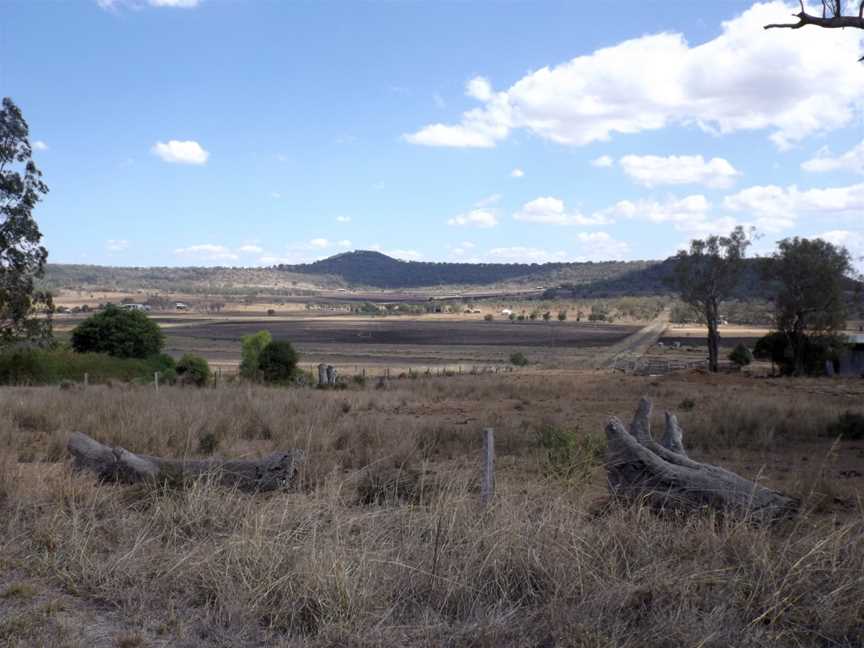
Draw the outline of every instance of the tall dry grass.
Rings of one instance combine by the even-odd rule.
[[[0,391],[0,607],[19,611],[0,620],[0,645],[65,645],[500,646],[860,646],[864,635],[864,510],[859,503],[840,518],[808,504],[798,521],[769,530],[707,514],[663,519],[643,509],[602,509],[595,499],[603,492],[602,468],[587,457],[573,457],[595,467],[564,478],[547,469],[541,431],[552,426],[588,434],[610,413],[626,414],[645,391],[663,407],[693,399],[688,428],[697,435],[726,419],[717,398],[741,397],[738,385],[690,385],[594,374],[553,380],[531,377],[404,381],[389,388],[335,392],[237,387],[219,390],[95,388],[85,392],[24,388]],[[212,433],[217,452],[235,456],[285,447],[305,447],[309,458],[297,492],[255,496],[225,490],[203,479],[183,490],[103,485],[51,462],[63,457],[64,434],[72,428],[142,453],[201,455],[201,438]],[[478,501],[479,429],[494,424],[499,440],[498,494],[493,505],[484,511]],[[845,394],[779,403],[767,383],[753,394],[753,412],[763,412],[762,399],[799,416],[848,408]],[[22,584],[65,597],[64,611],[20,600]],[[70,619],[100,620],[98,637],[77,626]],[[371,479],[381,498],[360,498]],[[789,432],[791,442],[813,431],[803,425]],[[733,448],[742,438],[729,434],[720,446]],[[802,479],[796,487],[805,496],[814,483]]]

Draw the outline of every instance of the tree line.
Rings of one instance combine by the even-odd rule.
[[[789,374],[800,375],[814,371],[824,359],[843,344],[842,333],[846,327],[850,291],[860,300],[862,287],[847,249],[824,240],[793,237],[780,240],[772,256],[756,259],[760,274],[772,299],[774,333],[757,345],[757,349],[786,367]],[[720,306],[733,295],[740,281],[746,252],[751,242],[750,236],[739,226],[728,236],[712,236],[691,241],[689,249],[680,251],[676,257],[672,281],[681,299],[693,309],[707,326],[708,360],[710,372],[719,370]]]

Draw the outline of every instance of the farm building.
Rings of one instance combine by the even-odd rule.
[[[849,336],[850,347],[847,353],[846,353],[839,358],[838,374],[844,376],[864,376],[864,334],[854,334]]]

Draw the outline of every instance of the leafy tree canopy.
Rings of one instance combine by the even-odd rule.
[[[71,341],[74,350],[83,353],[89,352],[106,353],[115,357],[144,358],[160,352],[164,343],[164,336],[158,325],[141,311],[123,309],[109,304],[104,310],[93,315],[73,329]]]
[[[34,279],[42,277],[48,252],[40,243],[42,236],[33,217],[33,209],[48,190],[41,173],[33,161],[28,126],[20,110],[9,97],[3,99],[0,111],[0,346],[23,340],[45,342],[51,340],[51,324],[50,315],[53,310],[50,294],[34,290]]]

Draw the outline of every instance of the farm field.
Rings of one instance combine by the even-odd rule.
[[[527,373],[390,380],[384,389],[354,385],[343,391],[233,386],[205,389],[127,386],[8,388],[0,392],[0,643],[11,646],[113,647],[118,646],[572,646],[858,646],[864,634],[864,441],[832,437],[830,425],[844,412],[864,413],[864,384],[860,380],[770,379],[682,372],[660,377],[634,377],[603,371]],[[642,394],[655,400],[655,425],[660,426],[664,408],[678,412],[690,456],[724,466],[802,500],[799,518],[767,529],[704,513],[676,519],[614,504],[606,499],[603,426],[610,415],[629,417]],[[202,480],[179,490],[100,484],[90,475],[70,472],[63,445],[73,429],[105,442],[152,455],[250,457],[285,448],[303,447],[307,457],[296,487],[287,493],[244,495]],[[478,501],[481,429],[496,429],[497,489],[494,503],[484,511]],[[688,618],[675,628],[671,645],[669,618]],[[573,445],[555,445],[555,438],[572,439]]]
[[[481,316],[436,315],[420,318],[404,317],[318,316],[257,318],[233,314],[215,317],[191,315],[153,316],[166,333],[166,351],[177,357],[187,352],[199,354],[224,371],[233,372],[240,361],[240,338],[244,335],[266,329],[278,340],[290,341],[301,354],[301,365],[310,367],[324,361],[350,373],[365,368],[374,375],[389,369],[397,372],[430,369],[499,365],[508,364],[511,353],[521,351],[533,361],[548,368],[587,367],[597,351],[620,342],[641,328],[635,325],[564,322],[511,322],[506,320],[484,321]],[[67,317],[58,321],[57,331],[67,333],[82,318]]]

